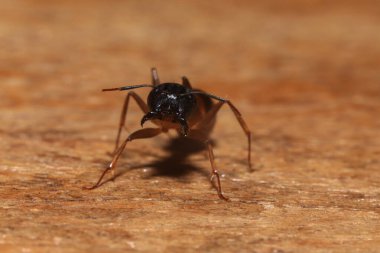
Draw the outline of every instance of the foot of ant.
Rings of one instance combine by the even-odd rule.
[[[99,187],[99,185],[95,185],[88,187],[86,186],[82,187],[82,190],[92,190]]]
[[[252,173],[253,172],[260,170],[263,166],[264,165],[259,165],[255,164],[257,165],[252,165],[250,164],[248,168],[248,172]]]
[[[218,186],[215,185],[213,180],[216,175],[219,183],[219,175],[217,174],[212,174],[210,178],[210,181],[213,186],[217,189],[217,193],[219,198],[225,201],[230,201],[230,199],[224,196],[221,190],[221,188],[219,184],[218,185]]]
[[[221,192],[218,192],[218,197],[223,200],[226,201],[230,201],[230,199],[229,198],[224,196]]]
[[[111,170],[112,176],[111,180],[114,180],[115,176],[115,171],[113,166],[112,163],[103,171],[103,172],[99,179],[98,180],[93,186],[89,187],[82,187],[83,190],[91,190],[97,188],[102,185],[102,180],[108,171]]]

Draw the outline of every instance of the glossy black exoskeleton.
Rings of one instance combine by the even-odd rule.
[[[187,136],[189,128],[187,120],[196,106],[196,100],[194,94],[189,94],[192,90],[182,85],[174,83],[164,83],[156,86],[151,91],[148,96],[148,104],[150,111],[142,118],[141,123],[142,127],[147,120],[160,120],[167,121],[180,124],[181,128],[181,132],[183,136]],[[182,95],[187,94],[189,95]]]
[[[248,160],[249,168],[251,168],[251,133],[237,108],[230,101],[214,95],[192,88],[190,82],[186,77],[182,77],[182,84],[174,83],[160,83],[156,69],[152,67],[152,84],[146,84],[118,87],[119,88],[103,89],[103,91],[126,90],[130,90],[144,87],[148,87],[152,88],[146,103],[135,92],[131,91],[127,94],[121,115],[112,161],[102,174],[96,183],[90,187],[83,187],[86,189],[93,189],[99,187],[102,183],[102,179],[109,170],[114,174],[116,164],[127,144],[133,140],[138,139],[150,138],[172,129],[176,130],[181,135],[204,142],[207,147],[212,170],[210,180],[214,183],[213,179],[216,178],[216,187],[219,198],[225,200],[229,200],[223,195],[222,191],[219,173],[215,165],[214,156],[211,143],[209,137],[215,123],[216,116],[221,107],[225,104],[229,106],[246,135],[248,142]],[[146,121],[151,120],[157,127],[155,128],[143,128],[132,133],[119,145],[122,130],[124,126],[128,109],[129,101],[131,97],[134,99],[144,113],[141,122],[142,128]],[[213,104],[212,100],[219,101]]]

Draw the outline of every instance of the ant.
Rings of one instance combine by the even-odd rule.
[[[152,84],[147,84],[135,85],[104,89],[101,91],[120,91],[129,90],[146,87],[152,88],[148,96],[146,104],[138,94],[131,90],[126,96],[122,111],[112,160],[108,167],[104,170],[98,180],[93,186],[83,188],[89,190],[94,189],[100,186],[103,179],[107,172],[111,171],[113,179],[117,162],[125,148],[128,142],[139,139],[151,138],[172,129],[176,130],[180,136],[188,137],[203,142],[208,150],[208,155],[211,165],[211,174],[210,181],[215,187],[214,178],[216,178],[217,185],[215,188],[220,199],[225,200],[230,200],[223,195],[221,185],[219,173],[215,165],[212,145],[209,136],[214,126],[216,119],[216,114],[225,103],[229,106],[246,135],[248,140],[248,164],[251,169],[251,133],[248,127],[237,108],[228,100],[202,91],[198,89],[193,89],[189,81],[186,77],[182,77],[182,84],[174,83],[161,83],[156,68],[152,68],[151,71]],[[133,98],[144,113],[141,123],[142,128],[146,121],[152,121],[158,128],[143,128],[132,133],[119,145],[122,130],[125,123],[130,98]],[[219,102],[213,103],[212,99]]]

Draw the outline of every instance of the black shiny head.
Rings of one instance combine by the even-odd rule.
[[[195,98],[193,94],[183,95],[192,91],[188,88],[180,84],[172,83],[164,83],[159,85],[154,86],[148,97],[148,104],[150,111],[143,117],[141,121],[142,126],[147,120],[158,119],[156,120],[168,121],[180,124],[181,128],[182,135],[186,136],[188,133],[189,126],[188,128],[187,118],[191,113],[196,104]]]

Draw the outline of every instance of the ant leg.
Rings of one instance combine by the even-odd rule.
[[[152,80],[152,84],[155,86],[160,84],[160,83],[157,70],[156,68],[152,68],[151,71]]]
[[[213,184],[213,180],[215,176],[216,177],[217,183],[217,191],[219,198],[224,200],[226,201],[230,200],[223,195],[221,186],[220,177],[219,173],[215,165],[214,158],[214,156],[212,146],[209,140],[207,140],[206,143],[208,150],[209,158],[211,165],[212,168],[210,180]]]
[[[189,89],[192,89],[192,87],[187,77],[183,76],[182,78],[182,82],[183,86],[184,86]]]
[[[188,137],[189,137],[196,140],[204,142],[207,147],[208,155],[209,161],[210,159],[211,168],[211,172],[210,181],[217,191],[218,197],[223,200],[228,201],[229,199],[223,195],[222,190],[219,172],[218,171],[216,167],[214,159],[214,155],[211,142],[206,136],[203,132],[198,129],[194,129],[196,130],[191,131]],[[216,178],[216,180],[217,184],[215,186],[214,182],[214,178]]]
[[[239,111],[237,109],[230,101],[219,98],[218,97],[219,102],[212,107],[211,109],[204,117],[200,122],[195,125],[195,129],[199,129],[206,130],[210,128],[213,123],[214,120],[216,115],[222,106],[226,103],[228,104],[230,108],[233,112],[241,127],[245,133],[247,137],[248,143],[248,165],[250,170],[252,168],[251,161],[251,133],[248,127]]]
[[[117,162],[125,148],[128,142],[131,142],[132,140],[139,139],[151,138],[155,136],[156,136],[162,132],[162,130],[158,128],[144,128],[146,129],[141,129],[136,131],[129,135],[129,136],[121,145],[117,150],[110,164],[109,165],[103,172],[96,183],[93,186],[89,187],[83,187],[83,189],[91,190],[96,188],[100,186],[102,181],[102,180],[107,173],[107,172],[112,171],[112,175],[113,174],[116,167]]]
[[[197,129],[204,132],[205,134],[209,132],[211,132],[210,131],[214,124],[216,115],[224,103],[225,102],[218,102],[218,103],[213,105],[211,108],[203,117],[199,122],[195,124],[194,129]]]
[[[252,169],[251,158],[251,142],[252,136],[251,132],[248,127],[241,114],[238,110],[229,100],[225,101],[233,112],[242,129],[245,133],[247,137],[248,145],[248,158],[247,156],[248,161],[248,165],[250,170]]]
[[[146,104],[139,95],[132,91],[128,93],[125,99],[125,100],[121,114],[120,119],[118,131],[115,144],[115,148],[113,154],[115,154],[118,148],[121,134],[122,128],[124,127],[128,110],[129,100],[131,96],[136,102],[144,113],[144,114],[148,113],[149,110],[147,105]]]

